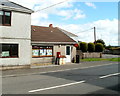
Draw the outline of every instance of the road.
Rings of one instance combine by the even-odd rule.
[[[120,77],[120,72],[118,72],[118,64],[112,64],[110,65],[106,65],[81,69],[66,70],[60,71],[43,73],[33,74],[28,75],[24,76],[6,77],[2,78],[2,93],[5,94],[118,94],[118,91],[120,91],[120,88],[118,88],[118,85],[120,85],[120,82],[118,81],[119,75]]]

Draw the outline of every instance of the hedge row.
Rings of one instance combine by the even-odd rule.
[[[86,51],[91,52],[102,52],[104,48],[103,44],[99,43],[93,44],[95,43],[91,43],[81,42],[78,44],[80,46],[76,49],[83,51],[81,52],[88,52]]]

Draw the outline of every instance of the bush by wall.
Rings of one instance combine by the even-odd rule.
[[[88,52],[94,52],[95,50],[95,44],[93,43],[88,43]]]
[[[96,42],[96,43],[100,43],[104,45],[102,46],[105,47],[106,46],[104,41],[102,39],[98,39]]]
[[[80,45],[80,50],[83,52],[87,52],[88,46],[89,45],[85,42],[81,42]]]
[[[103,48],[104,50],[103,45],[104,44],[98,43],[96,44],[95,45],[95,51],[98,52],[103,52]]]

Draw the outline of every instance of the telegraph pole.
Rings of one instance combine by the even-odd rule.
[[[94,43],[96,43],[96,27],[94,27]]]

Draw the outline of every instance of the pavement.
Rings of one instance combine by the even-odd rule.
[[[61,65],[56,65],[44,66],[40,66],[36,68],[31,68],[21,69],[7,70],[2,71],[2,75],[3,79],[5,77],[11,77],[20,76],[29,75],[42,73],[55,72],[63,71],[67,70],[82,69],[91,67],[100,66],[114,64],[118,64],[118,62],[106,61],[92,61],[90,62],[84,62],[76,63]]]

